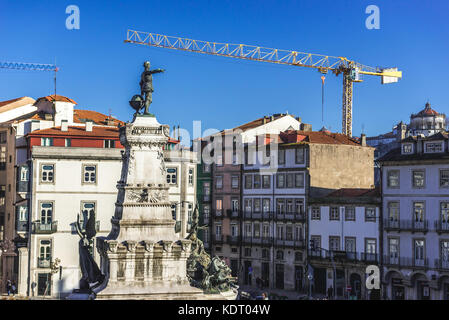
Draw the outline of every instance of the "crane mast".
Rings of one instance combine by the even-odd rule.
[[[317,69],[320,73],[325,74],[331,71],[336,75],[343,74],[343,93],[342,116],[342,133],[351,137],[352,133],[353,82],[362,82],[360,75],[373,75],[382,77],[382,83],[388,83],[397,82],[402,76],[402,72],[394,68],[386,69],[367,66],[343,57],[331,56],[294,51],[239,44],[224,43],[205,41],[133,30],[127,30],[127,34],[124,42],[163,48],[214,55],[256,61],[304,67]]]

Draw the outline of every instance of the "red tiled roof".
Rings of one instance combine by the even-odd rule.
[[[121,121],[112,117],[110,117],[98,112],[89,110],[83,110],[75,109],[74,112],[74,122],[77,123],[83,123],[87,120],[92,120],[94,123],[106,125],[108,119],[113,120],[115,126],[117,124],[124,125],[124,122]]]
[[[431,103],[427,102],[424,109],[419,112],[416,114],[414,114],[411,116],[412,118],[421,116],[425,116],[440,115],[438,112],[432,109],[430,104]]]
[[[83,136],[87,137],[91,136],[102,137],[107,137],[118,138],[119,136],[118,128],[114,127],[94,126],[92,127],[92,131],[86,131],[84,126],[69,126],[67,131],[61,131],[61,127],[60,126],[54,127],[40,130],[36,130],[28,134],[28,136]]]
[[[332,192],[327,195],[326,197],[345,197],[343,198],[351,197],[349,198],[356,197],[376,197],[380,196],[380,192],[379,188],[369,188],[371,189],[363,188],[343,188]]]
[[[331,133],[320,131],[299,131],[292,130],[288,131],[282,132],[281,131],[280,136],[284,144],[308,143],[315,144],[338,144],[347,145],[360,146],[360,143],[353,139],[343,134],[337,133]]]
[[[50,95],[48,96],[47,96],[39,98],[38,99],[37,101],[44,100],[52,102],[56,101],[65,102],[69,102],[74,104],[78,104],[75,101],[67,97],[59,95]]]

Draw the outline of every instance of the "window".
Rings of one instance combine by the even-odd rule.
[[[304,173],[296,173],[295,176],[295,187],[298,188],[304,188]]]
[[[250,223],[246,223],[245,226],[245,237],[251,238],[252,236],[252,225]]]
[[[399,202],[389,202],[388,205],[388,212],[389,220],[392,221],[398,221],[399,219]]]
[[[286,202],[286,212],[290,213],[294,213],[294,210],[293,199],[287,199]]]
[[[268,237],[269,239],[269,224],[263,224],[262,230],[262,234],[263,238],[267,239]]]
[[[424,220],[424,203],[422,202],[414,202],[413,205],[413,221],[416,222],[423,222]]]
[[[0,185],[0,206],[4,206],[5,205],[5,201],[6,187],[5,185]],[[0,223],[3,223],[3,220],[0,220]]]
[[[245,175],[245,189],[251,189],[252,187],[252,175]]]
[[[261,176],[259,174],[255,174],[257,175],[254,175],[254,187],[255,189],[259,189],[261,186]]]
[[[281,165],[285,164],[285,149],[278,149],[278,164]]]
[[[113,140],[104,140],[104,148],[115,148],[115,141]]]
[[[276,259],[279,260],[283,260],[284,258],[284,252],[281,250],[277,250],[276,253]]]
[[[389,170],[387,173],[387,186],[390,188],[398,188],[400,187],[399,178],[399,170]]]
[[[41,182],[46,183],[53,183],[54,181],[54,165],[52,164],[45,164],[41,165]]]
[[[442,152],[443,150],[443,144],[442,142],[432,143],[429,142],[425,144],[425,152],[428,153],[433,153]]]
[[[302,225],[299,224],[295,226],[295,240],[302,240],[303,238],[303,229]]]
[[[41,261],[45,261],[45,266],[46,266],[50,267],[51,255],[51,241],[49,240],[41,240],[40,243],[39,253],[39,257]]]
[[[321,236],[316,235],[312,235],[310,238],[311,242],[312,242],[314,247],[315,247],[315,250],[320,250],[321,246]]]
[[[399,238],[389,238],[388,241],[388,245],[389,253],[390,263],[396,263],[398,262],[399,254]]]
[[[305,162],[304,152],[304,148],[296,148],[295,151],[295,163],[298,164],[304,164]]]
[[[167,174],[166,176],[166,180],[168,184],[177,185],[177,168],[167,168],[166,170]]]
[[[354,237],[345,237],[345,251],[351,253],[355,253],[356,251],[356,238]]]
[[[449,267],[449,241],[447,240],[442,240],[440,243],[440,254],[441,266],[439,267],[442,267],[446,269]]]
[[[329,250],[334,251],[339,251],[340,249],[340,237],[338,236],[330,236],[329,239]]]
[[[376,209],[372,207],[369,207],[365,208],[365,222],[376,222]]]
[[[239,177],[237,176],[232,176],[231,179],[231,187],[234,189],[239,188]]]
[[[206,173],[210,173],[211,169],[210,171],[211,167],[210,164],[208,164],[204,163],[203,166],[203,172]]]
[[[203,208],[203,220],[205,220],[209,219],[210,213],[210,206],[208,205],[204,205]]]
[[[172,204],[171,207],[171,211],[173,220],[177,220],[177,204]],[[205,219],[205,215],[204,213],[204,217]]]
[[[0,149],[0,170],[5,170],[6,168],[6,148],[5,146],[1,146]]]
[[[339,208],[337,207],[330,207],[330,213],[329,220],[340,220],[339,213]]]
[[[20,169],[20,181],[24,182],[29,181],[29,175],[28,177],[29,170],[27,166],[21,166]]]
[[[209,201],[210,199],[210,182],[204,182],[203,185],[203,200],[205,201]]]
[[[5,131],[1,132],[0,133],[0,143],[6,143],[7,141],[7,132]]]
[[[262,202],[263,212],[265,213],[270,211],[270,199],[263,199]]]
[[[375,256],[377,252],[377,248],[376,239],[366,238],[365,239],[365,251],[366,259],[369,260],[375,260]]]
[[[192,203],[188,203],[188,208],[187,215],[188,213],[187,220],[187,231],[189,232],[191,228],[192,222],[193,209],[193,205]]]
[[[413,178],[412,184],[414,188],[424,188],[425,184],[425,174],[424,170],[413,170],[412,173],[412,180]]]
[[[320,207],[315,206],[310,210],[312,210],[311,219],[314,220],[320,220],[321,218],[321,212]]]
[[[219,224],[215,226],[215,232],[216,240],[221,240],[222,229],[222,225],[220,224]]]
[[[258,213],[261,212],[261,200],[259,199],[253,199],[254,207],[254,212]]]
[[[217,252],[221,252],[222,251],[222,247],[221,246],[217,246],[216,248],[215,246],[215,251]]]
[[[270,187],[270,176],[268,175],[263,175],[262,178],[262,188],[269,189]]]
[[[262,259],[269,259],[269,250],[267,249],[262,249]]]
[[[277,214],[281,214],[285,213],[285,199],[276,199],[276,208]]]
[[[356,219],[355,211],[355,207],[350,206],[346,206],[348,207],[345,207],[345,220],[348,221],[355,221]]]
[[[258,223],[254,223],[254,238],[260,238],[260,224]]]
[[[28,207],[26,206],[19,206],[18,213],[18,220],[24,222],[28,221]]]
[[[64,139],[65,143],[65,147],[71,147],[71,139],[70,138],[66,138]]]
[[[252,212],[252,199],[246,199],[244,200],[245,208],[245,212],[249,212],[248,213]]]
[[[237,237],[238,235],[238,225],[234,223],[232,224],[231,225],[231,236],[233,237]]]
[[[443,169],[445,170],[440,170],[440,181],[439,183],[440,187],[445,188],[449,188],[449,170],[447,169]]]
[[[40,224],[43,225],[51,225],[53,220],[53,203],[51,202],[41,202],[40,205]]]
[[[224,200],[220,199],[216,199],[216,213],[218,216],[221,215],[222,209],[222,201]]]
[[[192,186],[194,185],[194,169],[192,168],[189,169],[188,179],[189,185]]]
[[[80,218],[80,222],[83,228],[87,227],[86,226],[86,224],[89,218],[92,217],[93,221],[95,221],[95,202],[82,202],[81,205],[81,209],[82,215]]]
[[[290,241],[293,240],[293,226],[289,224],[287,224],[286,227],[286,240]]]
[[[237,199],[231,199],[231,208],[233,212],[235,212],[239,211],[239,200]]]
[[[49,138],[48,137],[44,138],[41,138],[41,146],[53,146],[53,138]]]
[[[278,224],[276,227],[276,238],[280,240],[283,240],[284,238],[284,226],[282,224]]]
[[[294,174],[290,173],[286,174],[286,187],[289,188],[293,188],[294,186]]]
[[[402,147],[402,152],[403,154],[407,154],[412,153],[412,149],[413,151],[412,146],[414,145],[410,144],[403,144]]]
[[[283,174],[277,174],[276,177],[277,184],[277,188],[285,188],[285,175]]]
[[[295,253],[295,261],[302,261],[303,259],[303,253],[299,251],[298,251],[296,252]]]
[[[95,184],[96,182],[96,166],[94,165],[83,165],[83,183],[90,183]]]
[[[244,248],[244,254],[246,257],[250,257],[251,255],[251,248]]]
[[[440,205],[440,221],[443,223],[449,223],[449,202],[441,202]]]
[[[414,239],[414,259],[415,265],[419,266],[423,266],[424,265],[425,255],[425,241],[422,239]]]

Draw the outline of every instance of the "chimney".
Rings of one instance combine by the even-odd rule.
[[[40,121],[38,120],[32,120],[31,123],[30,132],[37,130],[40,130]]]
[[[300,126],[300,130],[305,131],[312,131],[312,126],[311,124],[301,123]]]
[[[364,147],[366,146],[366,134],[362,133],[361,136],[361,146]]]
[[[115,123],[113,118],[109,117],[106,119],[106,125],[110,126],[114,126]]]
[[[61,120],[61,131],[68,131],[68,120]]]
[[[178,130],[177,139],[179,142],[180,138],[180,125],[179,124],[177,128]]]
[[[91,120],[86,120],[85,123],[85,130],[88,132],[92,132],[93,126],[93,121]]]

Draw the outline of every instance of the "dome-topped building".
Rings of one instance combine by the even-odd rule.
[[[439,132],[445,130],[447,125],[446,119],[446,115],[438,112],[431,108],[430,102],[427,102],[424,109],[417,113],[410,116],[410,122],[408,130],[408,135],[416,136],[417,135],[422,134],[425,136],[429,136]]]

